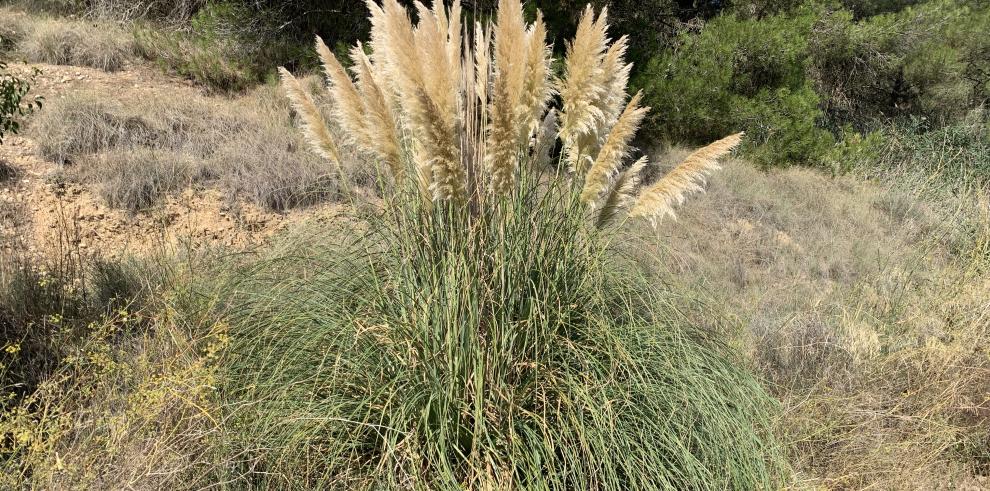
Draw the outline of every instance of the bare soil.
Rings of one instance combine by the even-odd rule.
[[[0,207],[7,212],[0,216],[0,235],[18,234],[28,248],[39,252],[67,239],[85,250],[115,256],[125,253],[142,253],[154,248],[182,243],[197,247],[225,246],[243,248],[261,244],[292,222],[324,214],[330,215],[340,206],[331,204],[283,213],[268,211],[235,196],[226,196],[216,188],[189,188],[177,196],[166,198],[163,204],[152,209],[133,213],[112,208],[83,185],[62,180],[59,165],[39,157],[36,142],[22,135],[8,135],[0,149],[0,164],[6,165],[13,174],[0,182]],[[80,90],[106,94],[108,98],[157,97],[185,92],[192,96],[204,95],[191,82],[168,75],[147,66],[132,63],[119,72],[110,73],[83,67],[20,63],[10,65],[12,72],[29,77],[35,67],[42,71],[33,81],[32,94],[41,94],[49,102]]]

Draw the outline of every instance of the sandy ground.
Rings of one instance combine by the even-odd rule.
[[[138,253],[167,244],[184,243],[195,247],[220,245],[241,248],[262,243],[292,222],[322,214],[332,214],[336,205],[329,205],[281,214],[268,211],[236,197],[225,196],[217,189],[202,188],[188,189],[178,196],[166,198],[162,205],[146,211],[131,213],[111,208],[85,186],[58,179],[58,165],[40,157],[35,142],[25,136],[9,135],[0,146],[0,161],[14,172],[0,184],[0,236],[16,235],[28,249],[41,251],[65,241],[79,245],[81,249],[113,256],[124,253]],[[156,97],[163,93],[189,92],[191,96],[202,94],[190,82],[167,75],[147,66],[130,65],[115,73],[80,67],[22,63],[10,65],[13,72],[28,76],[35,67],[42,71],[33,84],[32,93],[42,94],[48,102],[78,90],[105,92],[107,96]]]

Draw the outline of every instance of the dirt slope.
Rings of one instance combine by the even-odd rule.
[[[85,186],[58,178],[58,165],[39,157],[36,142],[25,136],[10,135],[0,147],[0,163],[8,168],[0,185],[0,234],[17,234],[33,250],[44,250],[67,240],[83,249],[101,252],[112,256],[127,252],[140,252],[163,244],[188,243],[195,247],[219,245],[241,247],[262,243],[291,221],[334,210],[333,205],[283,214],[269,212],[243,200],[225,196],[217,189],[188,189],[178,196],[167,198],[162,206],[134,214],[111,208]],[[36,64],[13,64],[11,70],[27,77],[35,67],[42,71],[33,84],[32,94],[42,94],[49,103],[74,91],[83,90],[106,94],[108,98],[121,96],[154,98],[179,93],[203,95],[187,81],[166,75],[150,67],[132,64],[114,74],[83,67]]]

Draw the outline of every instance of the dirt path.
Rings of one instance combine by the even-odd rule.
[[[111,256],[127,253],[142,253],[165,244],[185,243],[197,247],[222,245],[240,248],[262,243],[289,223],[324,213],[331,213],[335,206],[331,205],[283,214],[269,212],[247,202],[225,196],[219,190],[207,188],[187,189],[178,196],[170,197],[153,209],[132,214],[109,207],[84,185],[63,181],[58,178],[58,165],[39,157],[36,142],[25,136],[9,135],[0,147],[0,163],[8,168],[0,174],[0,242],[11,247],[5,237],[15,236],[32,251],[41,252],[67,240],[85,250],[98,252]],[[21,75],[30,75],[34,67],[42,71],[33,84],[32,93],[42,94],[49,103],[76,91],[94,91],[112,97],[157,97],[167,93],[174,98],[176,92],[186,92],[191,96],[202,96],[203,92],[189,82],[163,73],[147,66],[132,64],[115,73],[80,67],[37,64],[11,64],[11,70]]]

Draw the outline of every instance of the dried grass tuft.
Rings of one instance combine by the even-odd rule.
[[[86,66],[112,72],[121,69],[126,61],[134,55],[134,44],[131,36],[112,25],[106,24],[97,24],[76,20],[44,19],[31,22],[20,34],[21,38],[18,43],[17,49],[30,61],[60,65]]]

